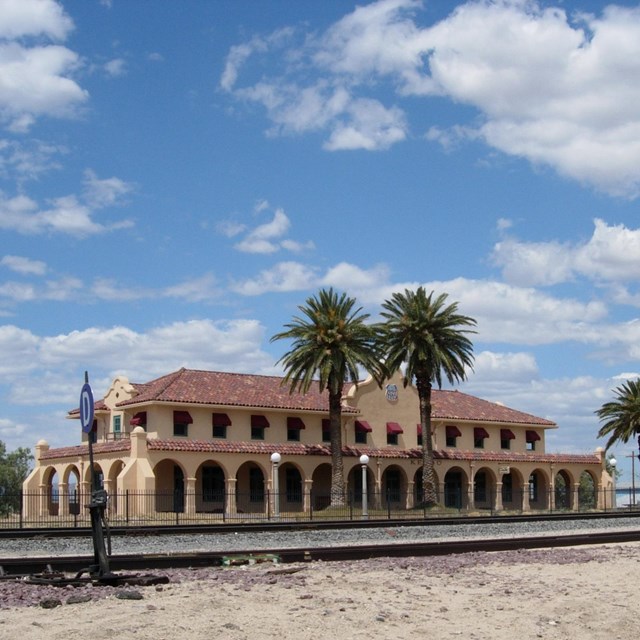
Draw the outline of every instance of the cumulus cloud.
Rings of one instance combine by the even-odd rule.
[[[50,387],[60,392],[60,380],[76,374],[80,382],[80,373],[87,363],[92,363],[91,379],[107,381],[118,372],[126,375],[133,381],[141,382],[184,366],[193,368],[262,373],[273,373],[273,358],[262,350],[261,345],[264,338],[264,328],[259,321],[250,319],[220,320],[197,320],[154,327],[145,332],[137,332],[124,326],[106,327],[94,327],[53,336],[41,336],[11,325],[0,326],[0,369],[4,382],[11,385],[10,394],[13,402],[33,404],[54,402],[67,404],[71,409],[77,401],[75,390],[67,382],[57,398],[49,392]],[[92,382],[96,395],[105,391]]]
[[[569,281],[579,276],[602,282],[618,284],[631,281],[637,281],[637,275],[640,271],[640,229],[630,229],[621,224],[610,225],[600,219],[595,219],[593,234],[589,240],[577,243],[551,241],[547,242],[525,242],[508,237],[495,245],[492,255],[493,263],[501,268],[503,276],[510,283],[526,286],[551,285]]]
[[[258,275],[247,280],[232,282],[230,286],[231,290],[242,295],[251,296],[272,292],[285,292],[303,290],[314,288],[317,282],[316,269],[300,263],[288,261],[276,264],[273,268],[261,271]]]
[[[562,8],[523,0],[470,1],[455,8],[451,14],[433,25],[421,24],[423,3],[412,0],[382,0],[358,7],[321,33],[287,32],[288,37],[258,36],[230,49],[220,86],[240,99],[263,105],[272,124],[271,135],[325,131],[324,148],[333,151],[347,149],[381,150],[406,139],[410,125],[404,109],[408,97],[428,100],[436,96],[473,107],[477,117],[445,128],[434,122],[426,135],[451,149],[469,139],[482,139],[488,146],[539,165],[549,166],[561,174],[617,196],[636,197],[640,191],[640,86],[629,80],[640,71],[640,8],[607,6],[600,15],[586,14],[568,15]],[[253,81],[251,59],[273,58],[276,71]]]
[[[23,133],[28,131],[39,116],[67,117],[75,115],[80,107],[88,98],[88,93],[79,86],[71,76],[81,65],[80,57],[74,52],[61,44],[43,44],[42,40],[64,41],[74,26],[61,5],[53,0],[5,0],[0,7],[0,119],[13,133]],[[30,45],[28,41],[35,38],[39,39],[37,44]]]
[[[27,275],[42,275],[46,274],[47,266],[45,262],[28,258],[22,256],[4,255],[0,261],[1,265],[6,267],[15,272]]]
[[[122,220],[109,224],[98,223],[92,218],[98,210],[118,204],[124,195],[132,191],[132,186],[117,178],[99,180],[90,169],[85,175],[85,192],[81,198],[73,194],[51,199],[44,208],[39,206],[37,202],[23,194],[10,198],[0,192],[0,228],[12,230],[24,234],[39,234],[51,231],[81,237],[98,234],[117,229],[130,227],[133,223],[129,220]]]
[[[243,253],[262,254],[274,254],[282,249],[297,253],[314,248],[314,244],[311,240],[304,243],[289,239],[287,235],[291,227],[291,220],[280,207],[275,211],[272,219],[268,222],[259,225],[248,231],[241,241],[235,244],[235,248]],[[238,235],[246,230],[246,225],[242,225],[236,222],[225,222],[218,225],[218,230],[229,238]],[[255,211],[259,214],[268,207],[268,203],[260,202]]]

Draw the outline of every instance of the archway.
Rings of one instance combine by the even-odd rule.
[[[223,513],[225,508],[226,496],[226,488],[225,475],[224,471],[220,465],[213,461],[209,460],[200,465],[196,472],[195,506],[197,512]]]
[[[473,476],[473,484],[474,508],[483,510],[487,509],[492,510],[495,504],[496,476],[489,468],[479,468]]]
[[[330,506],[331,498],[331,465],[327,463],[322,463],[314,469],[312,476],[312,508],[315,510],[321,510]],[[356,468],[359,470],[359,467],[354,467],[348,476],[347,487],[353,487],[352,477]],[[355,489],[348,488],[348,491],[355,491]]]
[[[280,497],[280,509],[283,511],[293,511],[295,512],[303,510],[303,481],[299,468],[292,463],[285,463],[278,468],[279,491]]]
[[[265,506],[265,474],[262,468],[254,462],[245,462],[238,470],[236,476],[236,499],[237,511],[240,513],[257,513],[264,512]]]
[[[596,509],[598,500],[597,491],[597,482],[593,475],[588,471],[583,471],[580,476],[578,495],[578,504],[580,510],[591,510]]]
[[[363,489],[362,466],[358,464],[353,467],[349,474],[347,484],[347,490],[350,503],[359,509],[362,507]],[[372,471],[367,465],[366,469],[367,487],[367,502],[369,507],[380,506],[374,501],[375,489],[375,479]]]
[[[385,469],[382,475],[382,482],[381,487],[382,493],[383,507],[390,508],[396,508],[406,504],[406,489],[407,481],[403,470],[399,466],[391,465]]]
[[[156,511],[161,512],[184,512],[184,507],[185,484],[184,481],[185,476],[184,471],[180,465],[175,461],[171,459],[165,459],[158,463],[154,469],[156,489]]]
[[[564,469],[556,474],[554,481],[555,489],[555,508],[559,510],[567,510],[571,509],[572,503],[572,494],[571,479],[568,473]]]
[[[64,490],[66,494],[60,502],[62,509],[59,515],[80,515],[81,511],[81,503],[88,502],[89,496],[83,496],[80,481],[80,473],[78,469],[75,465],[70,465],[64,471],[62,475],[62,479],[60,488]]]
[[[549,486],[546,474],[541,469],[536,469],[530,474],[528,479],[529,501],[529,507],[533,510],[545,510],[549,508]]]
[[[444,506],[450,508],[461,509],[466,508],[468,504],[467,491],[467,475],[460,467],[454,467],[447,472],[444,478]]]
[[[44,475],[44,485],[46,504],[46,513],[50,516],[57,516],[59,512],[59,477],[56,468],[52,467],[47,469]]]
[[[517,469],[511,468],[509,473],[503,474],[502,479],[502,506],[504,510],[513,510],[522,511],[523,503],[523,498],[524,488],[523,477]]]

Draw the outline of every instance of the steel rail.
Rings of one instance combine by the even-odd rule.
[[[332,530],[362,528],[413,527],[417,526],[433,527],[456,525],[475,525],[505,523],[539,522],[619,519],[634,519],[640,517],[640,510],[634,511],[616,511],[585,513],[566,512],[546,514],[433,517],[418,519],[393,519],[347,520],[276,521],[249,523],[240,521],[236,522],[198,524],[139,526],[110,526],[112,536],[128,536],[218,533],[319,530]],[[0,539],[78,537],[90,535],[90,526],[65,528],[57,527],[45,527],[17,529],[0,529]]]
[[[479,552],[496,552],[514,550],[622,543],[640,541],[640,529],[579,534],[550,535],[483,539],[471,539],[433,542],[315,547],[283,548],[221,552],[158,553],[146,554],[119,554],[111,556],[109,560],[112,571],[128,571],[208,567],[272,560],[282,563],[317,561],[345,561],[387,557],[434,556]],[[86,568],[93,561],[91,556],[58,556],[54,557],[0,558],[0,578],[5,579],[35,574],[63,572],[76,573]]]

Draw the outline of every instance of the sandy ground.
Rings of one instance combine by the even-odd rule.
[[[282,565],[262,564],[221,569],[203,569],[172,574],[173,583],[159,587],[136,588],[142,600],[118,599],[115,592],[100,601],[63,605],[51,610],[36,606],[0,610],[0,638],[14,640],[87,638],[91,640],[120,639],[186,640],[294,638],[298,640],[368,638],[408,638],[498,640],[558,639],[563,640],[637,640],[640,636],[640,542],[620,545],[498,553],[483,553],[433,558],[381,559],[351,562]],[[60,598],[65,603],[70,591],[63,589]]]

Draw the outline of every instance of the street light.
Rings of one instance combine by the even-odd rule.
[[[278,466],[281,460],[281,456],[277,451],[271,454],[270,458],[272,465],[272,477],[274,496],[274,517],[279,519],[280,511],[279,481],[278,472]]]
[[[613,509],[617,508],[616,480],[616,470],[617,460],[613,456],[609,459],[609,463],[612,469],[612,476],[613,498]]]
[[[369,462],[369,458],[366,454],[362,454],[359,459],[361,465],[362,473],[362,519],[368,519],[368,503],[367,480],[367,466]]]

